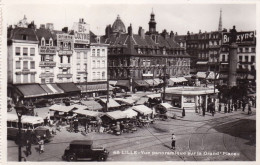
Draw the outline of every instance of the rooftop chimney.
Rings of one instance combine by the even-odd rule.
[[[144,29],[141,28],[143,27],[139,27],[138,34],[142,39],[145,39],[145,34]]]
[[[172,30],[170,33],[170,38],[173,38],[174,36],[174,32]]]
[[[68,33],[68,27],[64,27],[63,29],[62,27],[62,32],[67,33]]]
[[[132,27],[131,23],[130,26],[128,28],[128,35],[133,36]]]

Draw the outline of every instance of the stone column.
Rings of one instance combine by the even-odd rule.
[[[231,43],[231,45],[229,45],[229,70],[228,75],[229,73],[228,80],[228,86],[231,87],[236,86],[236,81],[237,65],[237,51],[238,45],[235,43]]]
[[[208,95],[206,95],[205,98],[205,110],[207,113],[207,107],[208,103],[207,99],[208,101]]]

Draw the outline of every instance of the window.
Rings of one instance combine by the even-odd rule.
[[[100,49],[97,49],[97,56],[100,56]]]
[[[238,52],[243,52],[243,48],[239,48],[240,51]]]
[[[97,72],[97,79],[100,79],[100,72]]]
[[[23,83],[28,83],[29,81],[29,76],[30,75],[26,74],[24,75],[23,76]]]
[[[97,64],[98,69],[100,66],[100,61],[98,59]]]
[[[43,37],[41,40],[41,46],[45,46],[45,39]]]
[[[105,61],[102,61],[102,67],[105,67]]]
[[[28,61],[23,61],[23,69],[28,69]]]
[[[105,79],[105,72],[102,72],[102,79]]]
[[[255,60],[255,56],[251,56],[251,62],[253,62],[254,64]]]
[[[30,56],[35,56],[35,48],[30,48]]]
[[[68,63],[70,63],[70,56],[67,56],[68,60]]]
[[[26,35],[22,35],[22,39],[25,40],[27,40],[28,37]]]
[[[28,54],[28,48],[23,48],[23,56],[27,56]]]
[[[242,56],[239,56],[239,62],[242,62]]]
[[[96,79],[96,74],[97,73],[93,72],[93,79]]]
[[[96,66],[96,63],[94,59],[93,61],[93,68],[97,67]]]
[[[95,56],[95,49],[92,49],[92,56]]]
[[[245,52],[249,52],[249,48],[245,48]]]
[[[21,69],[21,62],[20,61],[16,61],[16,69]]]
[[[80,70],[80,65],[81,64],[77,63],[77,70]]]
[[[251,52],[255,52],[255,48],[251,48]]]
[[[239,69],[242,69],[242,65],[239,65]]]
[[[49,45],[52,46],[53,46],[53,42],[52,37],[49,42]]]
[[[31,69],[35,69],[35,61],[31,61],[30,63],[30,67]]]
[[[20,54],[21,52],[19,51],[21,51],[20,47],[16,47],[15,50],[17,56],[18,56],[22,55]]]
[[[35,74],[31,74],[30,78],[31,76],[31,83],[34,83],[35,81]]]
[[[49,79],[50,83],[53,83],[53,78],[51,78]]]
[[[45,79],[43,77],[41,80],[41,83],[45,83]]]
[[[80,52],[77,52],[77,59],[80,59]]]
[[[102,49],[102,56],[105,56],[105,49]]]
[[[16,83],[21,83],[21,75],[16,75]]]
[[[53,55],[49,55],[49,61],[53,61],[54,60],[54,56]]]
[[[245,62],[248,62],[248,56],[245,56]]]
[[[60,63],[63,63],[63,56],[60,56]]]
[[[84,52],[84,59],[87,59],[87,52]]]

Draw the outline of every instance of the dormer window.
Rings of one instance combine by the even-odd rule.
[[[22,39],[25,40],[29,39],[28,38],[28,36],[26,35],[22,35]]]
[[[99,42],[100,44],[100,37],[98,37],[96,39],[98,44]]]
[[[51,37],[49,41],[49,46],[53,46],[53,41]]]
[[[43,37],[41,40],[41,46],[45,46],[45,39]]]

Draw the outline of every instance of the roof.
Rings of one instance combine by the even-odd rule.
[[[45,40],[49,40],[51,37],[53,40],[53,36],[51,32],[49,31],[51,30],[45,29],[36,29],[36,34],[39,40],[43,37]]]
[[[15,28],[11,31],[10,39],[15,40],[24,40],[23,37],[25,35],[27,36],[26,41],[37,41],[38,43],[38,39],[34,29],[30,28],[26,28],[19,27]]]
[[[43,123],[43,119],[42,117],[30,116],[23,115],[21,119],[22,123],[27,123],[34,124]],[[7,114],[7,121],[14,121],[18,122],[18,116],[15,114]]]
[[[144,105],[139,105],[131,107],[134,108],[132,109],[144,115],[151,114],[153,112],[152,109],[151,109]]]
[[[134,104],[135,100],[134,100],[130,98],[114,98],[114,100],[124,102],[122,103],[131,104],[129,105]]]
[[[132,109],[128,109],[122,112],[125,113],[127,118],[131,118],[136,116],[139,114],[137,112]]]
[[[127,117],[127,115],[121,111],[119,109],[118,111],[108,112],[107,112],[104,114],[113,120],[123,119]]]
[[[121,105],[116,102],[115,100],[110,98],[108,104],[108,108],[120,107]],[[107,99],[99,99],[104,103],[106,103]]]
[[[100,115],[102,113],[99,112],[86,110],[82,109],[77,109],[79,110],[75,110],[74,113],[75,113],[87,116],[96,117]]]
[[[49,110],[54,111],[64,112],[68,112],[74,109],[77,109],[74,105],[68,106],[61,105],[56,104],[52,105],[50,108],[49,106]]]
[[[89,100],[91,101],[81,101],[82,104],[88,106],[86,107],[90,110],[101,110],[103,107],[97,102],[93,100]]]
[[[120,18],[118,14],[116,21],[115,19],[115,21],[112,26],[112,31],[115,32],[121,32],[125,33],[126,31],[125,25],[124,24]]]
[[[161,104],[164,108],[169,109],[167,108],[172,108],[173,106],[168,103],[160,103],[160,106]]]
[[[73,140],[73,142],[72,140],[70,144],[74,144],[75,146],[75,144],[80,145],[92,145],[93,143],[93,141],[91,140]]]

